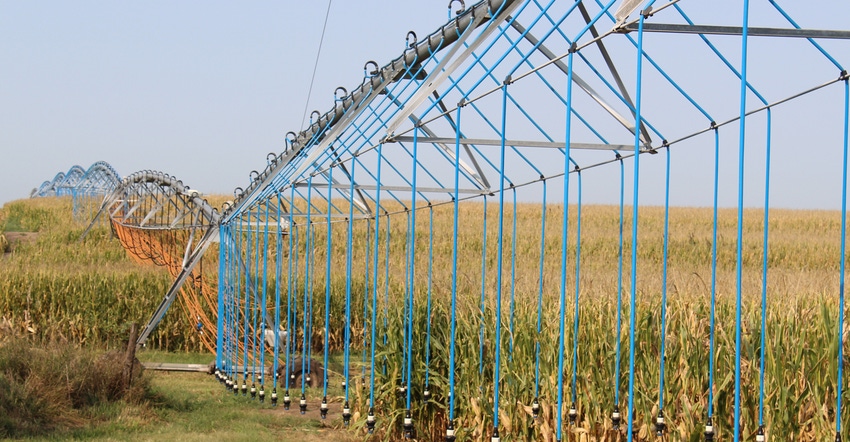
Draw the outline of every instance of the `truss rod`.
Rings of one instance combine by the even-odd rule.
[[[576,73],[573,73],[573,81],[606,111],[630,132],[634,133],[635,127],[630,121],[614,109],[604,98]],[[511,22],[511,26],[519,33],[542,54],[550,60],[555,60],[557,55],[541,42],[523,26],[515,20]],[[555,65],[565,74],[569,74],[567,66],[562,60],[556,60]],[[611,63],[609,66],[615,74],[615,80],[620,86],[622,83]],[[643,142],[647,144],[649,139],[644,130],[642,130]],[[593,33],[596,28],[592,27]],[[624,88],[620,88],[622,93]],[[606,62],[610,60],[606,58]],[[632,107],[634,106],[629,102]]]

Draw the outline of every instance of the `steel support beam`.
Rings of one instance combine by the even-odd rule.
[[[570,143],[570,149],[595,150],[602,150],[606,151],[621,150],[634,150],[634,145],[592,143]],[[563,142],[534,141],[528,140],[504,140],[506,146],[520,147],[551,148],[564,149],[567,145]],[[479,139],[461,138],[459,142],[467,144],[481,146],[502,146],[502,141],[498,139]],[[442,143],[454,143],[457,141],[453,138],[427,137],[418,137],[418,142],[439,144]],[[414,137],[406,136],[398,136],[387,141],[390,142],[412,142]]]
[[[379,186],[373,185],[354,185],[355,190],[379,191],[402,192],[410,192],[414,189],[409,186],[389,186],[383,185]],[[455,193],[454,189],[439,187],[416,187],[417,192],[426,193]],[[490,194],[490,189],[459,189],[458,192],[462,194]],[[350,189],[350,185],[340,184],[333,184],[332,189]],[[311,184],[315,188],[322,188],[327,189],[329,184]],[[308,187],[309,183],[296,183],[294,187]]]
[[[773,37],[804,38],[850,39],[850,31],[842,30],[803,29],[785,28],[752,27],[747,27],[748,36]],[[743,34],[743,28],[735,26],[700,25],[691,25],[656,23],[644,23],[643,28],[644,32],[669,33],[692,34],[723,35],[739,36]],[[622,27],[623,32],[638,31],[638,23],[630,23]]]

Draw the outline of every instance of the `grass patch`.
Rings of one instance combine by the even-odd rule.
[[[136,357],[142,362],[180,363],[187,364],[207,364],[211,362],[215,359],[214,355],[208,353],[188,352],[182,352],[178,353],[152,349],[142,349],[137,352]]]
[[[11,337],[0,346],[0,393],[0,437],[25,437],[73,430],[84,426],[93,417],[104,413],[96,411],[100,406],[110,410],[110,404],[121,401],[131,404],[141,402],[148,394],[147,380],[141,374],[141,368],[137,365],[133,384],[126,390],[123,384],[123,355],[117,352],[109,352],[100,354],[57,343],[41,346],[34,345],[25,338]]]

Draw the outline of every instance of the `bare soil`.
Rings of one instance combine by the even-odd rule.
[[[36,232],[4,232],[4,235],[9,243],[9,251],[1,255],[0,256],[11,254],[15,249],[18,244],[25,243],[30,243],[35,242],[39,234]]]

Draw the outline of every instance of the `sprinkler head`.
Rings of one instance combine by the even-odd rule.
[[[576,410],[575,404],[571,404],[571,405],[568,412],[569,421],[570,425],[574,425],[576,423],[577,417],[577,408]]]
[[[428,402],[431,398],[431,391],[426,388],[423,393],[423,400],[424,402]]]
[[[705,426],[705,430],[704,434],[706,442],[710,442],[714,441],[714,429],[713,425],[712,420],[713,419],[709,418]]]
[[[662,410],[659,410],[658,416],[656,417],[655,426],[656,436],[661,437],[666,429],[666,424],[664,415]]]
[[[535,398],[532,403],[532,417],[533,419],[537,419],[539,415],[540,407],[540,405],[537,398]]]
[[[612,420],[612,426],[614,430],[619,430],[621,422],[621,414],[620,414],[618,406],[615,406],[612,412],[611,418]]]
[[[404,434],[405,439],[413,439],[413,422],[411,413],[409,409],[406,412],[403,422]]]
[[[345,401],[342,413],[343,422],[345,425],[349,425],[351,418],[351,412],[350,408],[349,403],[348,401]]]
[[[256,386],[252,384],[250,391],[251,398],[254,399],[256,398],[257,392]]]
[[[272,406],[277,406],[278,397],[276,387],[272,389],[271,400]]]
[[[452,424],[450,422],[447,428],[446,433],[445,442],[454,442],[456,441],[455,430]]]
[[[247,384],[243,381],[241,388],[241,389],[243,396],[246,396],[247,394]]]
[[[764,426],[760,426],[757,431],[755,438],[756,442],[765,442],[765,437]]]
[[[284,394],[283,402],[284,406],[284,410],[290,410],[291,400],[288,389],[286,390]]]
[[[302,394],[299,403],[299,407],[301,414],[305,414],[307,410],[307,405],[306,398],[304,394]]]
[[[341,386],[343,391],[347,390],[346,389],[346,383],[344,379]]]
[[[265,390],[263,385],[261,385],[259,390],[258,393],[260,403],[263,403],[265,398]]]
[[[370,407],[369,413],[367,416],[366,423],[367,429],[370,434],[374,432],[376,421],[374,414],[374,409]]]
[[[491,442],[500,442],[500,438],[498,428],[496,427],[494,427],[492,436],[491,437]]]
[[[320,407],[320,411],[321,417],[322,419],[326,419],[328,413],[328,409],[327,398],[325,395],[322,400]]]

